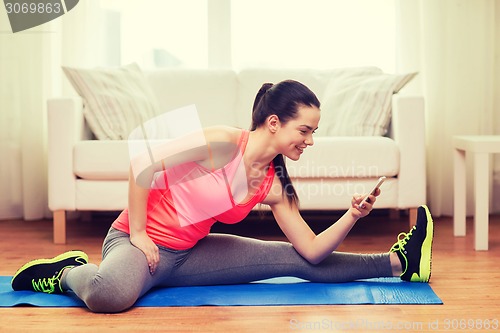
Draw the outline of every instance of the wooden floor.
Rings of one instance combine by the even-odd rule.
[[[452,230],[452,220],[448,218],[436,218],[431,286],[440,298],[444,301],[444,305],[392,305],[249,307],[134,308],[124,313],[110,315],[94,314],[83,308],[42,308],[28,307],[0,308],[0,332],[82,332],[91,331],[100,333],[109,331],[128,332],[330,332],[338,331],[353,332],[491,332],[500,331],[500,222],[500,215],[490,217],[490,251],[476,252],[473,248],[473,223],[468,219],[468,233],[466,237],[454,238]],[[68,221],[68,245],[53,245],[51,221],[0,221],[0,275],[11,275],[28,260],[41,257],[51,257],[70,249],[84,249],[89,255],[91,261],[98,263],[100,259],[100,246],[109,224],[109,218],[100,216],[87,222]],[[407,231],[406,217],[390,218],[381,212],[359,222],[339,250],[354,252],[384,252],[389,249],[400,231]],[[282,235],[270,220],[258,220],[254,218],[240,225],[216,229],[222,232],[228,231],[239,234],[268,239],[281,239]],[[315,215],[305,217],[309,221],[318,220],[315,224],[319,230],[326,226],[325,222],[335,219],[335,216]]]

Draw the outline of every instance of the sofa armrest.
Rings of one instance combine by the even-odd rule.
[[[426,163],[425,120],[424,99],[420,96],[402,96],[397,94],[393,96],[392,105],[392,129],[391,136],[398,144],[400,151],[400,171],[398,175],[399,191],[398,192],[399,201],[398,206],[401,208],[413,208],[426,203]]]
[[[48,195],[49,207],[52,211],[61,210],[76,210],[75,196],[76,186],[76,178],[73,171],[73,148],[76,142],[83,139],[87,136],[84,128],[83,105],[81,98],[60,98],[56,99],[49,99],[47,104],[48,122]]]

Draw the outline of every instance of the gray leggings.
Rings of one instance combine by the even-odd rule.
[[[125,310],[133,306],[137,299],[154,287],[206,285],[235,284],[282,276],[292,276],[316,282],[343,282],[366,278],[393,276],[388,254],[353,254],[334,252],[318,265],[312,265],[297,253],[290,243],[274,241],[264,241],[237,236],[218,234],[211,234],[200,241],[191,249],[178,251],[160,246],[160,262],[154,275],[150,274],[144,253],[130,243],[129,235],[111,228],[103,243],[103,260],[99,267],[93,264],[88,264],[76,267],[68,271],[62,282],[63,287],[71,290],[82,299],[91,311],[111,313]]]

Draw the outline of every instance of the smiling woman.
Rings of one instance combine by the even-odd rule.
[[[151,184],[147,188],[137,182],[137,176],[131,167],[128,184],[128,205],[114,221],[104,242],[101,267],[88,263],[88,257],[83,251],[70,251],[51,259],[31,261],[21,267],[12,278],[12,289],[17,290],[29,290],[50,293],[62,293],[71,289],[93,312],[117,312],[127,310],[143,295],[154,287],[236,284],[283,276],[293,276],[316,282],[334,283],[377,277],[401,276],[403,280],[421,282],[429,281],[433,230],[433,223],[428,208],[419,207],[416,226],[390,249],[390,253],[366,254],[343,253],[335,251],[358,220],[368,215],[373,208],[380,189],[364,195],[353,195],[345,214],[317,236],[300,214],[297,196],[286,170],[284,156],[297,161],[306,147],[313,145],[313,134],[320,120],[319,101],[314,93],[302,83],[291,79],[272,84],[263,84],[254,101],[251,130],[234,127],[211,127],[203,130],[206,145],[189,156],[169,165],[155,163],[157,167],[142,184]],[[269,206],[277,223],[289,242],[270,242],[238,236],[216,234],[209,232],[215,223],[235,224],[243,220],[255,206],[262,203]],[[227,161],[220,165],[215,165],[214,161]],[[162,161],[165,156],[154,156]],[[236,149],[225,149],[228,145]]]

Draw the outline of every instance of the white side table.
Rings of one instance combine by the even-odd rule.
[[[466,158],[466,153],[471,155],[473,159],[474,175],[474,187],[475,209],[474,219],[475,245],[475,250],[488,250],[489,188],[489,155],[493,153],[500,153],[500,136],[453,136],[454,160],[454,236],[465,236],[466,232]]]

